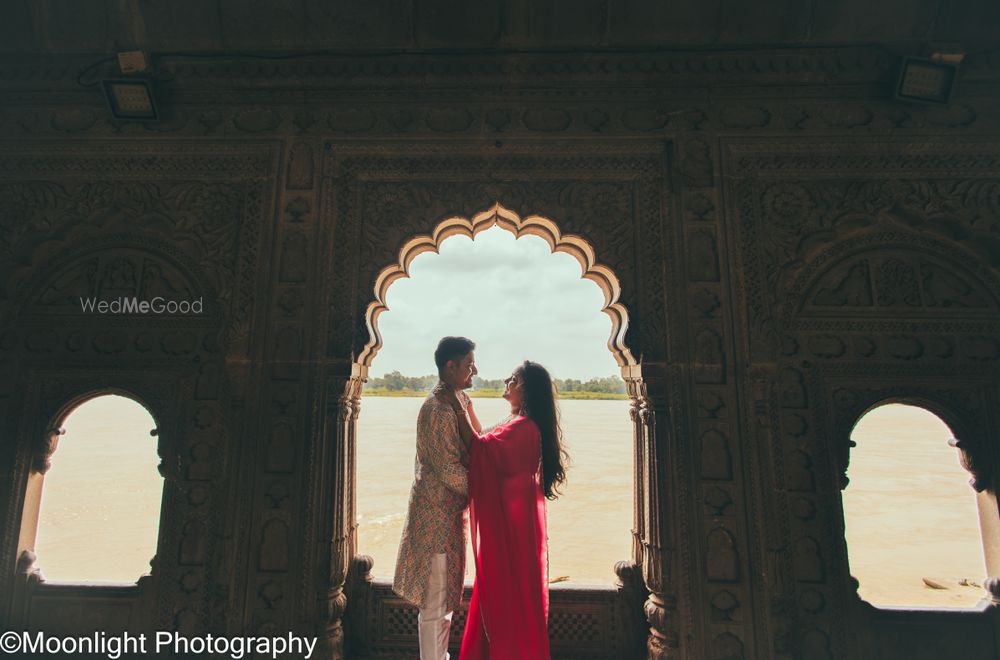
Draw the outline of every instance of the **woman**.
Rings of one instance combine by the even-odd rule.
[[[476,434],[459,399],[449,390],[447,398],[457,414],[461,436],[469,445],[469,482],[471,530],[476,558],[476,575],[459,660],[548,660],[550,656],[547,626],[548,604],[548,572],[545,498],[556,499],[558,486],[565,480],[564,456],[553,384],[548,372],[540,365],[526,360],[505,382],[504,398],[510,403],[512,417],[485,435]]]

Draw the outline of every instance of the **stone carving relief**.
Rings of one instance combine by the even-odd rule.
[[[707,514],[715,516],[727,515],[732,512],[733,498],[725,489],[718,487],[712,487],[706,491],[704,499]]]
[[[818,287],[810,302],[816,307],[871,307],[873,303],[869,265],[867,260],[862,259],[850,267],[831,272]]]
[[[686,220],[690,221],[709,222],[714,222],[716,219],[716,210],[717,206],[714,197],[714,189],[690,191],[685,198],[684,205],[686,213]]]
[[[219,367],[213,363],[208,363],[200,367],[195,389],[195,398],[199,400],[209,400],[217,398],[220,390],[220,380],[221,376]]]
[[[691,296],[691,302],[692,306],[699,314],[702,319],[715,319],[721,304],[719,297],[714,292],[707,288],[698,288]]]
[[[200,442],[193,445],[188,451],[186,458],[186,479],[197,481],[210,480],[215,476],[216,469],[215,464],[215,453],[210,445],[204,442]]]
[[[14,209],[0,218],[10,231],[0,231],[0,257],[7,265],[41,263],[58,255],[61,261],[79,259],[88,244],[94,254],[113,246],[120,252],[95,263],[93,256],[77,267],[71,266],[35,297],[38,306],[62,305],[86,290],[95,295],[183,295],[197,289],[212,314],[229,318],[224,342],[238,341],[247,333],[254,292],[251,274],[256,271],[259,225],[268,194],[264,181],[272,158],[271,148],[245,147],[228,144],[190,149],[169,145],[154,153],[144,145],[76,146],[54,153],[50,144],[35,148],[18,146],[6,149],[0,164],[0,207]],[[31,270],[31,266],[14,266],[14,271],[0,272],[8,299],[23,301],[49,271]],[[45,237],[47,242],[24,243],[24,236]],[[11,175],[38,178],[26,181],[10,180]],[[60,182],[44,182],[46,170]],[[189,278],[195,271],[205,280],[195,283]],[[105,178],[94,182],[96,172]]]
[[[887,144],[849,152],[838,142],[819,144],[796,144],[759,150],[750,144],[735,144],[727,149],[728,166],[739,172],[734,187],[739,209],[740,258],[748,276],[749,317],[758,350],[775,343],[783,327],[805,317],[829,319],[846,312],[860,319],[881,315],[926,318],[954,317],[975,309],[995,315],[998,297],[995,273],[990,274],[990,266],[999,263],[1000,241],[996,237],[1000,206],[994,194],[1000,184],[988,174],[990,155],[979,161],[980,145],[969,143],[935,145],[934,156],[917,156],[911,147]],[[938,172],[954,172],[953,178],[926,178],[930,158],[940,164]],[[853,171],[853,177],[828,178],[816,175],[822,171]],[[888,178],[878,174],[879,167],[912,174]]]
[[[304,222],[306,216],[311,210],[311,205],[305,197],[295,197],[288,202],[284,209],[286,215],[291,223],[297,224]]]
[[[276,363],[272,366],[272,377],[281,380],[297,380],[301,374],[301,367],[298,362],[302,359],[302,345],[301,330],[293,327],[285,327],[280,330],[275,340],[274,358]]]
[[[281,251],[279,264],[279,282],[304,282],[306,278],[308,240],[303,232],[293,231],[286,234]]]
[[[709,580],[715,582],[737,582],[740,578],[740,566],[739,555],[734,537],[728,530],[722,527],[717,527],[709,532],[707,539],[707,572]]]
[[[289,423],[282,421],[277,421],[272,429],[267,447],[266,458],[266,468],[268,472],[289,473],[294,469],[295,455],[295,430]]]
[[[706,328],[700,331],[695,340],[695,378],[698,383],[724,383],[726,379],[726,370],[725,355],[722,343],[722,338],[712,329]]]
[[[956,275],[955,270],[921,259],[920,266],[920,273],[924,305],[931,307],[946,307],[972,308],[995,307],[995,302],[990,300],[988,294],[978,289],[977,285]]]
[[[997,302],[970,274],[953,264],[945,264],[903,253],[888,257],[883,249],[878,256],[858,258],[830,267],[829,271],[806,296],[808,302],[802,311],[802,315],[821,314],[824,308],[866,308],[867,312],[890,315],[908,311],[912,313],[922,309],[924,315],[938,315],[960,309],[997,309]]]
[[[280,124],[282,120],[280,113],[270,108],[253,108],[239,111],[233,119],[233,123],[236,128],[242,131],[252,133],[257,133],[269,131],[276,129]]]
[[[713,620],[717,622],[726,622],[739,621],[740,602],[732,592],[728,590],[723,590],[713,595],[710,601]]]
[[[802,645],[802,656],[819,660],[833,660],[834,656],[831,649],[830,640],[827,634],[822,631],[813,629],[806,631],[803,636]]]
[[[722,633],[714,638],[712,642],[712,660],[744,660],[744,650],[742,641],[735,635],[731,633]]]
[[[175,265],[158,256],[143,251],[125,249],[105,250],[93,257],[85,257],[69,265],[56,275],[37,298],[31,310],[37,313],[80,313],[82,308],[81,299],[110,301],[122,297],[136,297],[142,300],[150,301],[158,297],[168,300],[193,300],[203,295],[192,281]]]
[[[289,567],[289,560],[290,544],[288,525],[281,519],[272,519],[265,524],[262,530],[259,544],[258,557],[258,570],[268,572],[278,572],[287,571]]]
[[[690,256],[689,276],[691,281],[708,282],[719,282],[719,265],[717,245],[714,235],[706,231],[697,231],[692,234],[688,241],[688,249]]]
[[[687,185],[694,187],[707,187],[712,185],[714,169],[711,146],[703,137],[689,137],[682,143],[679,170]]]
[[[788,465],[786,471],[786,482],[789,490],[794,491],[811,492],[815,490],[815,479],[812,466],[812,460],[808,453],[800,449],[792,450],[788,455]]]
[[[199,520],[192,520],[185,524],[182,534],[180,549],[180,554],[179,563],[183,565],[200,565],[204,563],[205,553],[205,532],[203,523]]]
[[[805,582],[823,582],[825,578],[825,571],[819,544],[813,538],[802,538],[797,541],[793,548],[793,562],[795,579]]]
[[[314,159],[312,147],[306,142],[296,142],[290,150],[286,172],[286,187],[290,190],[312,190],[314,177]]]
[[[912,266],[903,259],[895,258],[888,258],[883,260],[879,267],[878,277],[876,278],[877,286],[876,302],[879,307],[891,307],[895,306],[916,307],[920,304],[915,271]]]
[[[779,393],[782,406],[786,408],[806,408],[808,405],[808,396],[807,396],[802,373],[794,369],[788,368],[783,368],[779,375]]]
[[[699,416],[703,418],[716,419],[727,417],[727,405],[723,395],[718,392],[704,389],[699,389],[697,397],[697,404],[699,412]]]
[[[703,479],[718,480],[732,480],[732,460],[728,439],[725,434],[717,430],[709,430],[701,436],[701,475]]]

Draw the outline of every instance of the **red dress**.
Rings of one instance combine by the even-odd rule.
[[[476,575],[459,660],[549,660],[550,654],[547,626],[548,609],[546,515],[540,468],[540,432],[535,423],[527,417],[518,417],[473,440],[469,456],[470,522],[476,557]]]

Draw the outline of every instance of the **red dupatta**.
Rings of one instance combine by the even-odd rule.
[[[470,521],[477,571],[459,660],[550,660],[547,624],[548,605],[545,501],[541,484],[540,457],[540,432],[534,422],[525,417],[519,417],[472,441],[469,457]]]

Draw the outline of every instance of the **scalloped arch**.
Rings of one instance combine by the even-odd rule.
[[[400,250],[398,262],[382,269],[376,278],[374,289],[375,299],[367,307],[365,317],[369,337],[356,362],[367,371],[383,343],[378,328],[378,317],[387,310],[386,295],[391,284],[399,279],[409,277],[409,268],[414,258],[425,252],[438,253],[441,243],[451,236],[462,235],[471,238],[495,225],[512,233],[517,238],[527,235],[537,236],[546,241],[553,253],[562,252],[573,256],[580,264],[583,278],[595,282],[604,295],[603,312],[611,318],[612,330],[607,345],[618,365],[623,368],[638,365],[625,341],[629,320],[628,311],[620,301],[621,285],[611,268],[598,263],[593,247],[584,238],[571,234],[563,235],[553,220],[537,215],[521,216],[498,203],[489,209],[475,215],[470,219],[455,215],[440,222],[429,235],[419,235],[406,242]]]

